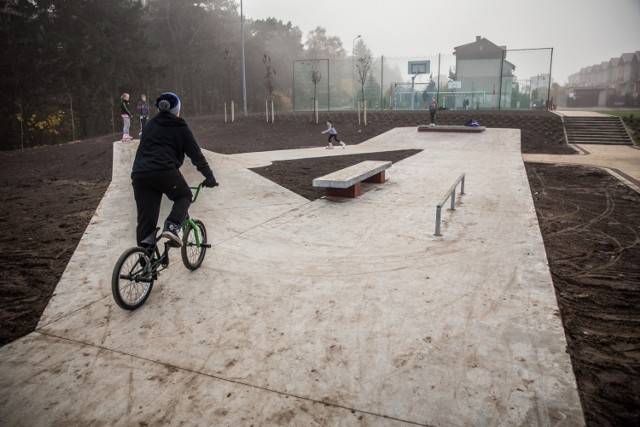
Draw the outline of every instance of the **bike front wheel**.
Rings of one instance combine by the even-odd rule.
[[[129,310],[134,310],[141,306],[148,298],[153,286],[154,274],[151,268],[151,260],[147,252],[143,248],[137,247],[129,249],[123,253],[115,264],[112,276],[112,293],[116,302],[122,309]]]
[[[183,262],[186,268],[190,270],[195,270],[200,267],[205,257],[207,246],[207,235],[205,225],[199,220],[193,220],[193,222],[196,226],[196,230],[190,226],[187,226],[183,234],[183,244],[181,248],[181,253]]]

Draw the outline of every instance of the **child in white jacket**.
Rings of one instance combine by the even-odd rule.
[[[345,148],[346,144],[339,139],[337,135],[337,131],[330,120],[326,122],[328,127],[324,132],[323,130],[322,134],[329,133],[328,144],[325,149],[333,149],[333,146],[331,141],[333,137],[334,138],[336,142],[340,143],[343,148]]]

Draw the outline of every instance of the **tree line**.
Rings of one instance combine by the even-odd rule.
[[[174,91],[181,96],[184,115],[190,116],[222,113],[224,102],[242,104],[240,11],[237,3],[232,0],[6,0],[0,3],[0,28],[3,66],[0,70],[0,84],[6,101],[0,104],[1,150],[62,142],[120,131],[119,109],[120,95],[125,92],[130,93],[133,107],[142,93],[152,102],[161,91]],[[293,60],[304,58],[342,58],[347,55],[340,38],[328,36],[324,28],[318,27],[308,34],[305,41],[299,27],[274,18],[244,21],[247,103],[248,111],[263,111],[265,99],[271,96],[282,110],[290,108]]]

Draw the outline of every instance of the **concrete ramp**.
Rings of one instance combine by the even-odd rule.
[[[76,424],[303,425],[584,425],[584,421],[543,246],[520,152],[520,130],[489,129],[479,134],[417,133],[414,127],[397,129],[345,150],[304,149],[233,155],[206,154],[222,186],[204,191],[190,213],[205,222],[213,246],[200,269],[190,273],[183,267],[176,250],[170,268],[160,276],[146,304],[133,313],[120,310],[110,296],[110,273],[119,254],[134,243],[135,209],[128,175],[135,146],[120,142],[114,145],[114,178],[60,282],[36,332],[0,349],[0,418],[8,425]],[[423,152],[392,165],[385,184],[364,185],[360,199],[309,201],[246,169],[277,160],[417,148]],[[458,208],[443,215],[442,237],[434,236],[436,204],[461,172],[466,172],[465,196],[458,198]],[[190,183],[202,179],[192,167],[183,168]]]

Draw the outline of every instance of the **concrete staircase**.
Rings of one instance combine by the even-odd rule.
[[[625,144],[630,145],[633,143],[620,117],[608,117],[604,116],[602,117],[563,117],[563,122],[568,144]]]

